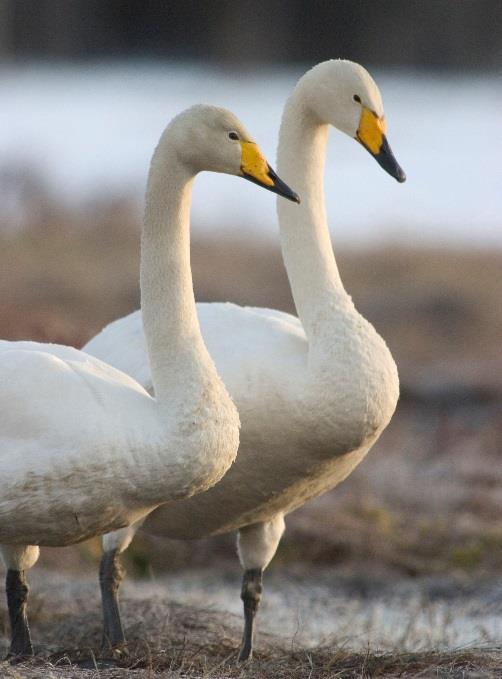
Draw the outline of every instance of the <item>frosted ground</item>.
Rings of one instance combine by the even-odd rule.
[[[209,102],[228,107],[238,114],[256,137],[271,162],[275,159],[275,146],[283,103],[303,68],[237,73],[182,64],[128,63],[94,64],[76,66],[32,65],[0,67],[0,167],[34,167],[64,201],[78,202],[96,194],[133,192],[140,201],[150,154],[166,122],[180,110],[196,102]],[[383,93],[391,145],[408,176],[408,183],[399,185],[378,168],[362,148],[338,134],[331,135],[327,166],[328,208],[338,244],[353,245],[384,241],[444,245],[502,246],[502,195],[500,183],[502,80],[495,76],[460,77],[449,75],[435,76],[406,72],[374,72]],[[226,231],[239,224],[239,232],[258,228],[262,236],[275,237],[273,196],[234,179],[205,174],[196,182],[194,220],[199,230]],[[3,210],[16,211],[20,206],[5,173],[0,179]]]
[[[328,568],[317,568],[311,577],[282,568],[266,575],[263,605],[260,611],[259,630],[282,636],[288,643],[308,647],[335,641],[349,650],[362,651],[369,647],[389,651],[395,650],[418,651],[476,646],[495,646],[502,638],[502,621],[500,615],[501,588],[494,582],[486,582],[477,588],[471,586],[461,593],[444,579],[398,580],[392,582],[377,573],[369,587],[367,573],[359,581],[357,575],[341,575]],[[161,578],[149,586],[144,582],[129,581],[124,588],[124,595],[132,600],[147,597],[165,597],[201,608],[209,607],[215,610],[228,611],[240,617],[242,613],[242,603],[239,598],[240,574],[225,577],[206,570],[190,570]]]

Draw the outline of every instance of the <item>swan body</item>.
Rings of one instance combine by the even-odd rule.
[[[198,171],[209,170],[242,176],[293,199],[298,199],[274,174],[241,123],[228,111],[209,106],[195,106],[176,117],[166,129],[153,156],[148,182],[141,254],[142,318],[155,398],[128,375],[90,355],[68,347],[27,342],[0,342],[0,416],[0,549],[9,571],[22,572],[38,555],[37,545],[65,545],[133,523],[159,504],[201,492],[219,480],[235,459],[239,438],[239,415],[221,380],[203,342],[195,308],[189,258],[189,214],[193,180]],[[14,619],[12,652],[31,650],[26,624],[18,630]],[[19,592],[23,586],[18,577],[12,585]]]
[[[302,77],[284,107],[278,149],[279,172],[299,190],[303,202],[294,210],[279,200],[278,207],[282,252],[299,318],[269,309],[242,308],[231,304],[198,304],[197,309],[204,339],[222,377],[239,410],[242,426],[237,461],[219,483],[195,498],[161,506],[147,517],[143,527],[147,532],[172,538],[191,539],[239,529],[239,556],[245,570],[242,594],[246,623],[240,659],[248,658],[252,649],[253,620],[261,590],[261,572],[272,558],[284,529],[283,516],[341,482],[365,456],[391,419],[400,393],[396,365],[384,341],[355,308],[340,279],[331,244],[325,210],[323,173],[329,124],[359,141],[394,178],[404,182],[404,174],[395,160],[386,139],[382,100],[378,88],[365,69],[351,62],[338,60],[321,63]],[[139,314],[135,313],[113,323],[87,344],[85,349],[134,376],[148,389],[152,389]],[[104,538],[105,555],[120,554],[130,542],[140,523]]]
[[[252,523],[266,521],[279,512],[286,514],[327,490],[347,476],[362,458],[391,417],[398,397],[397,371],[388,349],[371,325],[349,307],[346,311],[352,323],[341,324],[331,355],[326,358],[332,365],[329,378],[324,379],[322,363],[315,375],[309,367],[309,344],[299,319],[289,314],[272,310],[241,307],[228,303],[198,303],[197,308],[204,340],[222,378],[237,405],[241,420],[240,444],[237,461],[218,484],[192,502],[181,502],[161,508],[149,516],[144,527],[148,532],[180,539],[191,539],[227,532]],[[86,350],[97,356],[114,354],[114,363],[126,370],[148,389],[152,389],[146,357],[140,314],[136,312],[113,323],[86,346]],[[326,384],[327,380],[336,380],[336,390]],[[377,355],[379,359],[377,371],[373,363]],[[335,360],[338,354],[346,360]]]

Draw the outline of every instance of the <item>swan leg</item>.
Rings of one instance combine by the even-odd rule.
[[[239,662],[244,661],[252,657],[253,646],[255,630],[255,617],[261,601],[262,591],[263,590],[262,581],[263,570],[261,568],[245,570],[242,581],[241,598],[243,602],[244,614],[244,628],[241,646],[238,658]]]
[[[35,564],[39,555],[39,548],[35,546],[9,546],[1,545],[0,550],[1,556],[7,568],[6,583],[6,592],[11,631],[11,642],[7,658],[22,658],[32,656],[33,651],[27,613],[27,605],[29,589],[25,572]]]
[[[125,649],[126,641],[121,620],[119,601],[119,589],[125,574],[125,570],[121,564],[120,556],[130,544],[136,532],[142,524],[143,519],[126,528],[105,535],[103,539],[103,554],[100,565],[99,576],[102,602],[103,620],[103,650],[121,651]]]
[[[6,590],[9,616],[11,628],[11,642],[8,657],[25,657],[33,655],[33,650],[27,616],[27,604],[29,588],[27,582],[24,569],[20,571],[16,570],[8,569],[6,579]]]
[[[241,593],[244,610],[244,628],[241,646],[238,659],[240,663],[252,657],[254,640],[256,614],[261,601],[263,588],[262,583],[263,572],[274,556],[285,528],[283,515],[279,514],[269,521],[251,525],[241,528],[238,535],[238,555],[244,570]]]
[[[99,577],[102,602],[104,630],[103,631],[103,649],[116,649],[125,645],[125,638],[122,625],[120,613],[118,591],[123,578],[125,574],[125,570],[122,566],[120,560],[120,553],[116,550],[112,550],[104,553],[100,564]]]

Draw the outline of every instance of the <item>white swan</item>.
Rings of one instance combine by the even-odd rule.
[[[278,203],[282,250],[299,318],[269,309],[243,308],[230,304],[199,304],[197,308],[204,338],[222,377],[238,407],[242,425],[240,446],[236,463],[218,485],[193,499],[160,508],[146,519],[145,531],[180,539],[192,539],[239,529],[239,556],[244,569],[243,591],[245,629],[240,658],[245,660],[251,654],[254,617],[260,599],[262,571],[272,559],[284,529],[284,515],[340,483],[364,457],[388,423],[394,411],[399,393],[397,370],[389,350],[374,328],[358,313],[342,285],[333,254],[325,214],[323,174],[329,123],[359,141],[398,182],[405,179],[387,144],[382,100],[376,84],[360,65],[347,61],[336,60],[321,63],[302,77],[284,107],[277,157],[280,171],[300,192],[302,204],[293,211],[283,200]],[[135,376],[148,389],[152,388],[139,314],[135,313],[110,325],[84,348]],[[101,575],[106,634],[113,645],[124,641],[117,609],[117,591],[121,577],[118,556],[127,547],[139,525],[105,536]]]
[[[97,359],[69,347],[25,342],[0,342],[0,466],[0,550],[7,569],[7,595],[12,626],[11,655],[30,654],[32,650],[26,615],[27,587],[24,572],[37,561],[40,545],[67,545],[107,531],[123,528],[165,501],[184,498],[208,488],[221,478],[235,458],[239,436],[239,417],[207,351],[200,332],[193,293],[189,249],[189,214],[194,176],[203,169],[242,176],[296,201],[298,197],[277,178],[240,122],[229,111],[209,106],[195,106],[176,117],[164,131],[152,160],[148,182],[141,259],[142,312],[155,400],[133,379]]]

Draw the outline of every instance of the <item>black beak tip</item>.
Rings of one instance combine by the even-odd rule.
[[[295,203],[300,204],[300,199],[299,195],[280,179],[273,169],[268,165],[268,175],[274,183],[270,188],[273,192]]]
[[[390,175],[400,183],[404,183],[406,180],[406,174],[400,166],[395,158],[389,145],[386,137],[384,135],[382,145],[379,152],[375,154],[372,153],[380,166]]]

